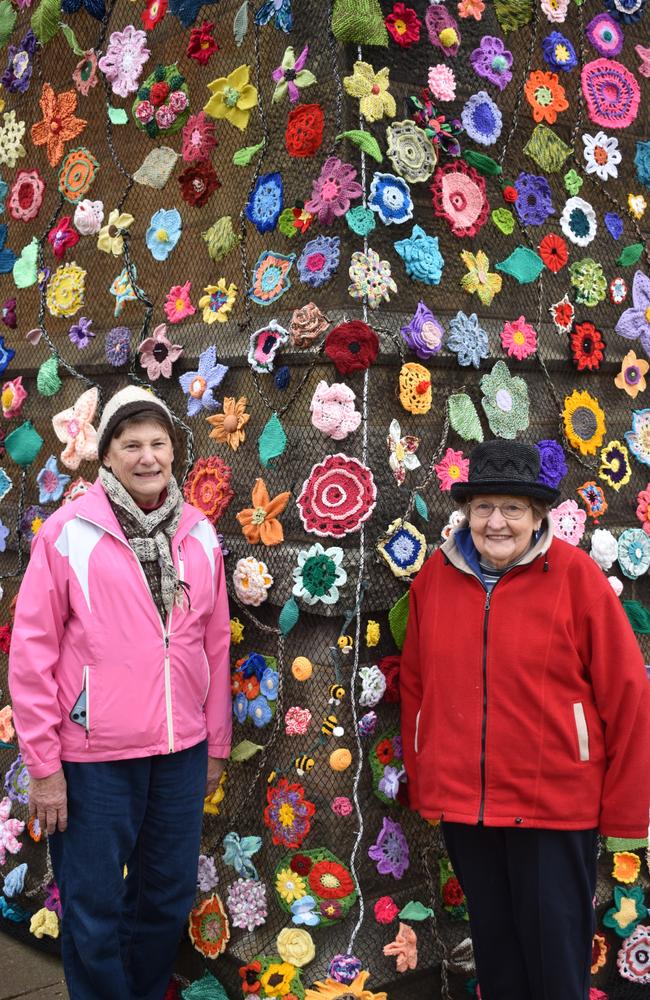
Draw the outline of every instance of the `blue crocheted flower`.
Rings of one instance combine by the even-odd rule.
[[[542,225],[550,215],[555,213],[552,201],[552,194],[550,186],[545,177],[521,172],[516,180],[514,185],[518,193],[518,197],[514,204],[515,209],[521,222],[525,225]]]
[[[616,213],[606,213],[604,217],[605,225],[612,237],[616,240],[619,240],[624,230],[624,223],[620,216]]]
[[[568,38],[558,31],[553,31],[551,34],[544,38],[542,44],[544,58],[548,65],[554,70],[559,70],[568,72],[574,68],[578,62],[575,50]]]
[[[387,225],[404,223],[413,217],[413,204],[408,184],[403,178],[387,173],[376,172],[372,179],[368,201],[368,207],[379,215],[382,222]]]
[[[604,0],[604,6],[613,18],[622,23],[627,24],[635,24],[643,17],[647,4],[647,0]]]
[[[283,182],[279,172],[260,175],[246,205],[245,210],[246,215],[261,234],[267,233],[274,230],[283,208]]]
[[[554,439],[545,439],[535,443],[540,456],[540,471],[536,481],[552,488],[557,488],[568,471],[564,450],[560,444]]]
[[[331,278],[338,268],[340,259],[340,237],[319,236],[306,244],[297,263],[300,281],[316,289],[324,284]]]
[[[168,210],[160,209],[152,216],[146,234],[146,240],[147,246],[155,260],[165,261],[180,239],[182,226],[181,217],[177,209]]]
[[[639,182],[650,188],[650,141],[645,142],[637,141],[636,146],[636,152],[634,161]]]
[[[248,711],[249,717],[253,722],[256,727],[261,728],[269,723],[273,715],[272,710],[266,698],[262,694],[249,702]]]
[[[244,693],[240,692],[235,697],[233,700],[233,713],[238,722],[242,724],[245,722],[248,715],[248,699]]]
[[[491,145],[499,138],[502,128],[502,113],[496,104],[485,91],[480,91],[470,97],[464,106],[461,115],[462,123],[468,136],[476,143],[487,146]]]
[[[43,468],[37,475],[37,483],[39,487],[39,503],[57,502],[62,496],[65,487],[70,481],[70,476],[60,473],[58,467],[56,457],[52,455],[48,459]]]
[[[270,700],[274,700],[277,698],[278,690],[278,672],[269,666],[264,672],[260,681],[260,691]]]
[[[409,238],[396,242],[394,246],[397,253],[403,259],[408,276],[429,285],[438,285],[441,279],[444,265],[444,259],[439,250],[438,237],[430,237],[420,226],[415,225]]]
[[[446,345],[448,349],[457,354],[458,363],[462,366],[472,365],[478,369],[481,359],[489,357],[488,339],[487,334],[479,324],[476,314],[467,315],[460,311],[449,322],[450,332]]]
[[[269,23],[273,19],[276,28],[287,33],[291,30],[293,23],[291,5],[291,0],[265,0],[255,15],[255,23],[259,26],[263,26]]]

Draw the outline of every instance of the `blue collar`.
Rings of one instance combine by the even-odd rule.
[[[460,529],[455,532],[454,539],[457,547],[474,574],[476,575],[483,585],[487,589],[486,582],[481,569],[479,553],[473,541],[470,528],[466,527]],[[533,539],[532,544],[535,545],[544,532],[544,528],[540,527],[538,531],[533,534]]]

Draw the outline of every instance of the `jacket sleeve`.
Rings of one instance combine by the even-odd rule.
[[[229,757],[231,745],[232,711],[230,673],[230,615],[221,547],[216,547],[214,553],[215,558],[214,577],[215,595],[214,608],[205,630],[204,646],[210,670],[210,687],[204,707],[208,734],[208,752],[210,756],[224,758]]]
[[[406,636],[400,661],[400,693],[401,727],[403,758],[407,774],[409,802],[411,809],[419,810],[419,800],[417,774],[416,734],[422,698],[422,689],[419,641],[419,621],[416,588],[412,585],[409,596],[409,612]]]
[[[601,799],[599,830],[605,836],[643,838],[648,834],[650,799],[650,688],[641,651],[621,603],[612,591],[593,603],[583,621],[585,647],[583,654],[590,673],[595,703],[604,727],[606,762],[606,769]]]
[[[31,556],[18,594],[9,657],[9,683],[14,720],[21,751],[30,776],[38,779],[51,775],[61,767],[59,732],[61,721],[56,672],[65,625],[69,615],[67,572],[67,561],[56,552],[49,539],[39,533],[33,543]]]

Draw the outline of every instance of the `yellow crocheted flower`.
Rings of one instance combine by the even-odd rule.
[[[41,939],[45,936],[56,938],[59,936],[59,922],[56,913],[43,907],[32,915],[30,923],[30,931],[36,938]]]
[[[212,95],[204,107],[205,114],[218,119],[225,119],[242,131],[248,126],[251,111],[258,103],[257,89],[249,82],[250,66],[243,64],[226,77],[217,78],[207,85]]]
[[[566,436],[571,446],[579,450],[583,455],[596,453],[597,448],[601,445],[606,431],[605,415],[597,400],[585,391],[574,390],[571,396],[565,397],[563,412],[562,412]]]
[[[290,903],[302,898],[306,895],[306,883],[302,877],[287,867],[282,869],[277,873],[276,880],[276,888],[278,893],[285,902]]]
[[[369,122],[379,121],[384,117],[394,117],[396,113],[396,104],[394,98],[389,92],[389,70],[386,66],[376,73],[372,65],[362,61],[357,61],[353,68],[353,75],[344,78],[343,83],[345,90],[350,96],[359,98],[361,115]]]
[[[59,266],[48,282],[46,299],[48,309],[52,316],[61,317],[71,317],[80,309],[84,302],[85,296],[85,283],[86,271],[73,262]]]
[[[296,972],[295,965],[284,962],[282,963],[273,963],[269,965],[264,974],[260,976],[260,982],[264,991],[266,996],[281,997],[287,996],[291,989],[291,984]]]
[[[220,781],[215,791],[211,796],[207,796],[204,800],[204,805],[203,810],[205,814],[218,815],[220,811],[220,807],[225,795],[225,785],[227,778],[227,772],[223,771]]]
[[[489,260],[484,251],[479,250],[476,255],[469,251],[463,251],[460,255],[463,262],[468,269],[468,273],[461,278],[461,287],[470,294],[477,293],[482,303],[489,306],[497,293],[502,289],[502,279],[499,274],[489,272]]]
[[[244,625],[239,619],[235,617],[230,622],[231,644],[236,645],[240,644],[243,640],[244,636]]]
[[[3,114],[3,124],[0,128],[0,164],[13,168],[16,163],[17,159],[26,155],[25,149],[22,143],[26,127],[25,121],[17,120],[15,109]]]
[[[98,249],[116,256],[122,255],[124,246],[123,237],[119,231],[128,229],[134,221],[134,217],[128,213],[120,213],[118,209],[113,209],[110,214],[108,221],[100,230],[98,236],[97,245]]]
[[[422,365],[416,362],[406,362],[401,368],[399,375],[399,400],[406,411],[416,414],[423,414],[429,412],[432,402],[431,376],[428,370]]]
[[[643,217],[647,207],[647,202],[643,195],[630,193],[627,198],[628,208],[631,215],[638,221]]]
[[[203,311],[203,319],[208,325],[216,322],[225,323],[236,299],[237,287],[233,282],[226,286],[225,278],[220,278],[216,285],[209,285],[204,288],[205,294],[199,300],[198,305]]]
[[[278,953],[284,962],[290,963],[294,966],[302,967],[312,961],[315,956],[315,946],[312,938],[308,931],[297,928],[285,928],[279,932],[276,944]]]
[[[367,647],[374,647],[379,643],[380,637],[380,626],[378,622],[370,619],[367,624],[366,633],[366,643]]]

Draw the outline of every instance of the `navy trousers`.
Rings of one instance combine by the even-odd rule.
[[[597,830],[573,831],[485,827],[443,822],[443,833],[452,865],[466,896],[478,978],[482,1000],[589,1000],[591,948],[595,924],[593,901],[596,884]]]
[[[173,966],[179,939],[195,896],[207,767],[207,742],[174,754],[111,762],[63,763],[68,789],[68,829],[49,838],[53,869],[61,895],[63,914],[60,944],[70,1000],[163,1000]],[[122,876],[125,864],[129,875]]]

